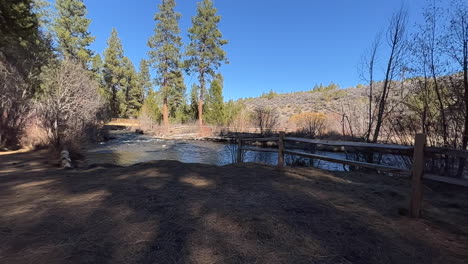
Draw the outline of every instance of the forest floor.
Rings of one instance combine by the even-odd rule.
[[[157,161],[137,164],[127,167],[106,165],[77,170],[62,170],[49,167],[53,162],[45,152],[0,153],[0,263],[468,263],[468,190],[429,183],[426,187],[423,216],[420,220],[407,217],[409,180],[404,178],[362,173],[330,172],[307,168],[288,168],[280,172],[273,167],[254,164],[229,165],[221,167],[198,164],[185,164],[174,161]]]

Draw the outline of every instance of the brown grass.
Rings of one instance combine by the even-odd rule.
[[[407,180],[398,178],[356,173],[331,173],[313,169],[290,169],[280,172],[272,167],[248,164],[220,167],[196,164],[184,164],[173,161],[158,161],[123,167],[106,166],[74,171],[56,170],[32,173],[14,172],[0,174],[0,263],[467,263],[468,255],[467,196],[461,190],[445,193],[433,187],[427,188],[424,217],[418,221],[404,216],[409,188]]]

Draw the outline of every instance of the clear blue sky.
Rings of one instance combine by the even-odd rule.
[[[399,9],[403,0],[223,0],[213,0],[222,18],[220,28],[224,36],[230,42],[225,48],[231,63],[222,67],[221,71],[225,79],[224,90],[225,99],[257,96],[272,89],[278,92],[287,92],[311,89],[316,84],[334,82],[345,88],[361,83],[357,69],[361,56],[373,40],[376,33],[385,29],[392,13]],[[154,24],[153,17],[160,0],[84,0],[89,12],[88,17],[92,19],[90,30],[96,39],[91,48],[102,54],[112,27],[116,28],[123,43],[125,54],[138,66],[140,59],[147,57],[147,40],[153,32]],[[187,31],[191,23],[191,18],[196,12],[196,0],[178,0],[176,10],[183,15],[180,23],[183,39],[187,44]],[[409,11],[411,25],[421,19],[421,10],[426,0],[405,0],[405,5]],[[189,76],[186,80],[188,89],[197,78]]]

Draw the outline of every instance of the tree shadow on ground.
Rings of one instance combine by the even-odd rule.
[[[54,171],[49,173],[9,174],[0,177],[0,262],[9,263],[270,263],[462,263],[468,259],[466,229],[454,233],[427,219],[413,220],[398,214],[397,208],[406,202],[407,185],[395,180],[377,180],[367,175],[345,174],[340,175],[313,169],[289,169],[279,171],[272,167],[248,164],[219,167],[199,164],[185,164],[174,161],[155,161],[127,167],[97,167],[81,171]]]

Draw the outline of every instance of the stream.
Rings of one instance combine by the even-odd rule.
[[[112,130],[111,133],[114,139],[104,142],[95,143],[89,146],[85,156],[87,165],[103,163],[107,163],[124,166],[128,166],[134,164],[154,160],[175,160],[186,163],[198,163],[216,165],[220,166],[232,163],[236,156],[234,145],[227,143],[223,143],[207,141],[185,140],[170,140],[160,139],[147,135],[141,135],[124,131]],[[244,162],[253,162],[274,165],[277,163],[277,153],[253,152],[249,151],[244,154]],[[324,161],[315,160],[313,166],[329,170],[344,170],[343,165]],[[346,157],[344,153],[317,151],[318,154],[342,158]],[[285,159],[287,163],[297,162],[297,159],[286,155]]]

